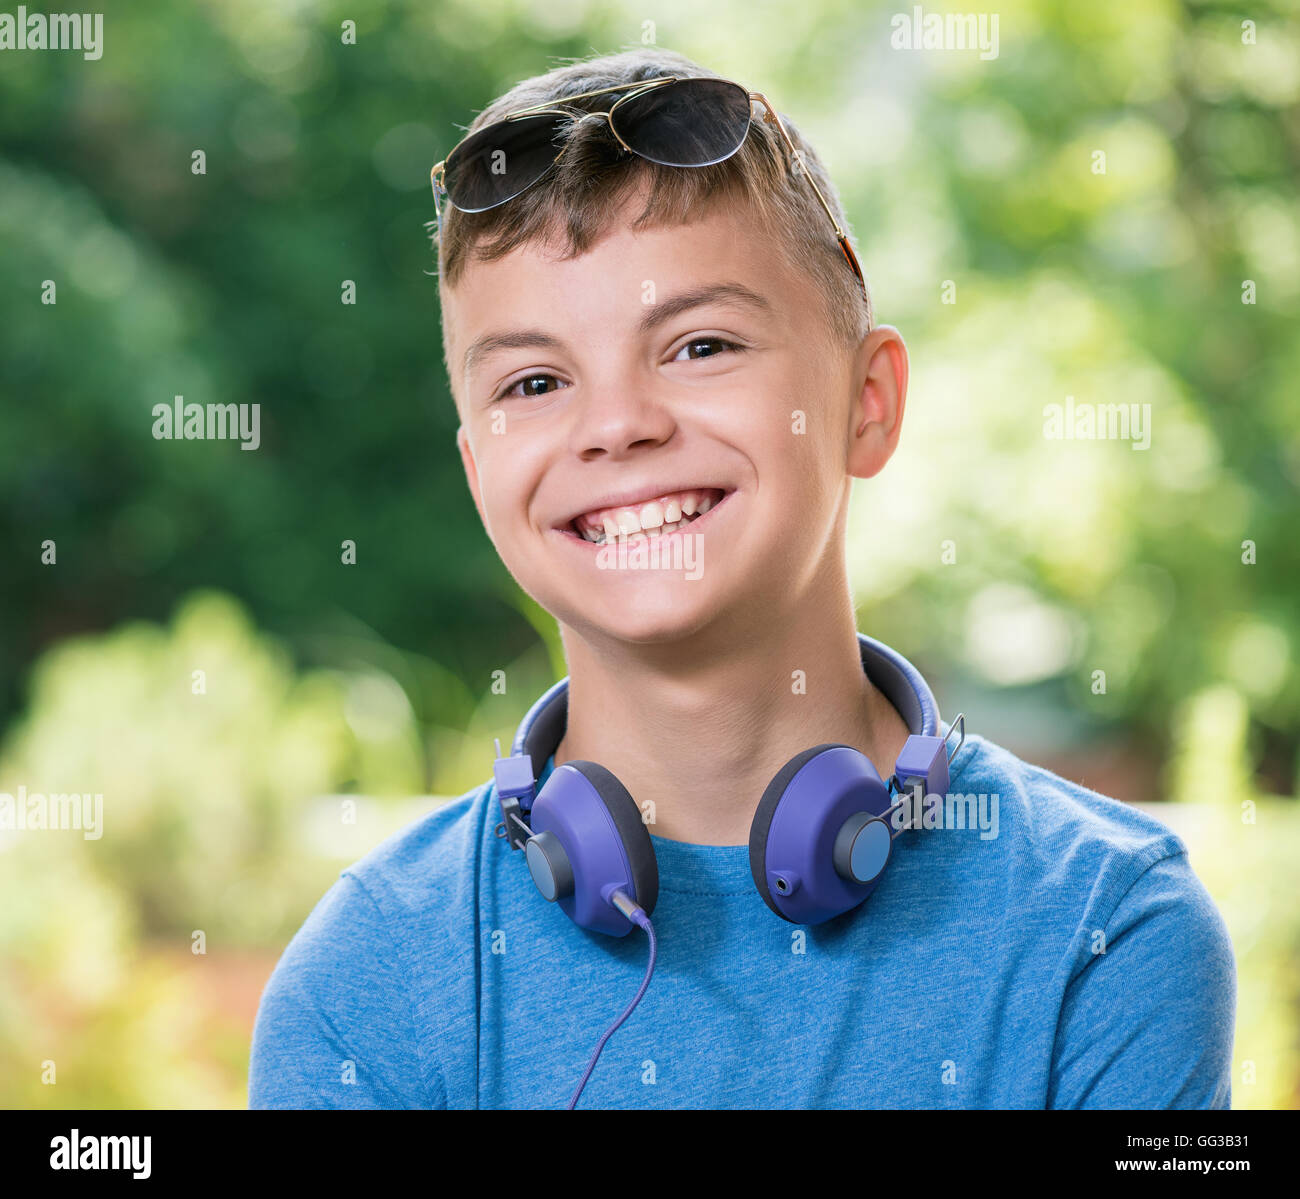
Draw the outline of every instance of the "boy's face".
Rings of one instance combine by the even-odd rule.
[[[462,422],[457,439],[476,506],[502,560],[522,587],[559,621],[590,638],[643,643],[682,639],[719,620],[750,629],[791,612],[843,552],[839,523],[850,475],[874,473],[893,450],[897,427],[882,458],[864,465],[854,432],[861,424],[865,356],[832,346],[823,299],[807,278],[787,271],[747,214],[723,206],[684,226],[633,233],[624,221],[585,255],[561,261],[539,245],[525,245],[497,262],[471,262],[454,290],[445,294],[449,370]],[[674,569],[665,543],[662,568],[602,567],[610,553],[573,535],[569,522],[615,496],[636,509],[665,493],[694,488],[721,489],[725,500],[679,535],[695,539],[695,568]],[[719,294],[695,305],[677,301],[712,289]],[[623,213],[640,212],[637,194]]]

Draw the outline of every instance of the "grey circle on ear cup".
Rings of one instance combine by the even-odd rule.
[[[563,764],[579,771],[593,786],[613,820],[624,849],[631,870],[636,902],[648,915],[652,914],[657,900],[659,881],[657,862],[649,833],[636,804],[627,790],[614,774],[599,764],[584,760],[572,760]]]
[[[847,881],[862,884],[870,883],[880,875],[888,862],[892,846],[892,837],[884,820],[864,811],[849,817],[841,827],[834,843],[833,860],[837,873]]]
[[[574,888],[574,879],[570,862],[558,838],[548,830],[530,837],[525,846],[526,861],[535,885],[544,898],[553,902],[572,893]]]

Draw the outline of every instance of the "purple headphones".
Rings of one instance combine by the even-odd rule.
[[[964,742],[964,718],[959,716],[946,736],[941,734],[938,707],[922,675],[890,647],[858,633],[864,672],[896,707],[911,733],[886,783],[863,752],[832,742],[803,750],[780,769],[762,794],[750,829],[749,856],[754,883],[769,909],[795,924],[818,924],[855,908],[871,894],[883,876],[898,829],[890,830],[889,818],[918,785],[922,796],[947,792],[950,762],[962,741],[948,754],[947,737],[958,727]],[[612,773],[595,762],[576,760],[557,766],[536,796],[535,781],[562,738],[567,723],[567,677],[539,698],[521,722],[509,757],[497,757],[493,772],[503,819],[496,831],[513,849],[523,849],[536,889],[582,928],[623,937],[653,912],[658,895],[658,870],[650,835],[632,796]]]

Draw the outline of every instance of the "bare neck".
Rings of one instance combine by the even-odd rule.
[[[861,749],[886,779],[909,733],[899,713],[864,674],[849,590],[844,586],[839,603],[807,604],[776,620],[771,613],[757,614],[754,621],[717,622],[694,637],[667,645],[597,644],[562,625],[570,679],[566,732],[555,754],[556,766],[575,759],[597,761],[618,777],[641,809],[650,833],[667,839],[713,845],[746,845],[754,812],[766,786],[788,760],[811,746],[836,741]]]

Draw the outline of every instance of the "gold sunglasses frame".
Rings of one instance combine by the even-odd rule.
[[[830,222],[843,255],[866,295],[866,282],[858,260],[845,233],[805,164],[803,154],[795,145],[775,108],[762,93],[751,91],[735,81],[717,79],[711,76],[686,77],[666,76],[596,90],[512,111],[495,124],[505,124],[524,117],[551,114],[573,117],[575,110],[582,119],[591,116],[605,119],[613,135],[626,152],[636,153],[621,137],[614,123],[614,115],[621,104],[664,86],[699,78],[728,83],[740,88],[750,99],[750,123],[753,119],[752,104],[757,101],[764,107],[764,121],[775,125],[790,154],[794,170],[808,181]],[[481,133],[481,129],[465,136],[431,171],[431,181],[439,230],[443,222],[439,196],[440,189],[451,203],[444,184],[446,165],[468,138]],[[629,91],[606,110],[593,112],[560,107],[575,101],[599,96],[620,91]],[[536,180],[501,204],[509,202],[545,177],[545,171]],[[559,160],[568,146],[562,146],[552,163]],[[733,154],[744,144],[742,138]]]

